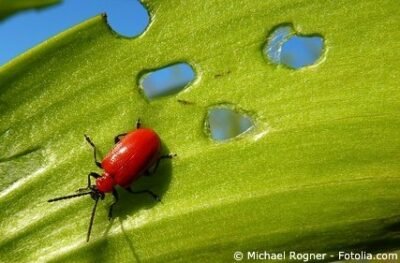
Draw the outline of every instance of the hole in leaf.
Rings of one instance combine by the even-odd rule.
[[[178,63],[159,69],[155,70],[151,72],[147,73],[141,77],[139,82],[140,86],[143,90],[146,97],[151,100],[157,98],[175,94],[179,92],[188,87],[191,82],[195,79],[195,73],[192,67],[187,63]]]
[[[112,29],[117,33],[122,36],[130,38],[136,36],[140,34],[146,29],[149,24],[150,20],[149,14],[144,6],[139,1],[135,0],[121,0],[117,1],[109,1],[105,3],[106,5],[107,22]]]
[[[243,114],[237,112],[229,108],[225,107],[215,107],[210,109],[209,108],[206,125],[209,130],[209,134],[211,135],[212,139],[219,141],[226,140],[240,135],[251,129],[254,125],[254,124],[251,118]]]
[[[297,69],[317,63],[315,62],[321,57],[324,47],[324,40],[321,36],[315,35],[301,35],[296,33],[291,25],[285,25],[277,28],[270,34],[268,42],[265,46],[263,52],[274,64],[283,65],[290,68]]]

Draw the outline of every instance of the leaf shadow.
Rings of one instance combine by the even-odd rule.
[[[132,191],[150,190],[156,194],[162,199],[163,196],[168,189],[171,180],[172,172],[172,165],[174,158],[172,159],[162,159],[157,170],[157,171],[149,176],[142,176],[136,181],[131,185]],[[149,209],[156,205],[162,205],[162,201],[160,202],[153,199],[150,195],[146,194],[132,194],[128,192],[123,189],[119,188],[118,190],[119,196],[119,202],[115,206],[113,210],[114,217],[118,219],[123,221],[129,216],[134,215],[136,211],[143,209]],[[162,143],[163,153],[161,154],[169,154],[169,149]]]

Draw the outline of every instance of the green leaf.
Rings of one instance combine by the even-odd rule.
[[[118,38],[100,15],[50,40],[0,68],[0,234],[0,255],[3,262],[149,262],[187,262],[232,261],[234,251],[311,251],[337,254],[338,250],[387,250],[399,242],[400,162],[400,107],[398,46],[400,34],[398,27],[400,9],[397,1],[259,1],[145,1],[153,19],[145,34],[135,39]],[[107,210],[112,200],[109,196],[99,204],[90,243],[84,242],[93,202],[88,197],[47,204],[48,199],[73,192],[86,184],[86,173],[97,170],[93,163],[91,150],[82,136],[88,133],[104,155],[112,146],[113,136],[131,129],[139,116],[145,125],[159,132],[165,146],[164,151],[177,153],[179,157],[161,164],[159,172],[153,177],[140,179],[134,186],[138,189],[149,188],[162,196],[162,203],[156,203],[146,196],[132,196],[120,191],[121,202],[115,206],[115,220],[107,221]],[[261,54],[269,32],[281,23],[291,23],[300,34],[322,34],[326,46],[323,59],[313,66],[299,70],[276,67]],[[140,73],[180,61],[189,62],[197,72],[197,79],[184,93],[149,102],[143,97],[137,84]],[[208,108],[221,103],[226,103],[249,115],[255,123],[254,130],[223,143],[213,141],[203,129]]]
[[[0,20],[16,12],[21,11],[25,9],[38,8],[44,7],[58,2],[61,0],[0,0]]]

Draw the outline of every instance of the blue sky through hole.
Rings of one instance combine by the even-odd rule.
[[[236,112],[228,108],[222,107],[216,107],[210,109],[208,113],[208,122],[210,130],[211,137],[215,140],[220,141],[229,139],[237,136],[245,132],[250,129],[253,125],[252,121],[249,117]]]
[[[147,98],[151,100],[160,97],[177,93],[187,87],[195,78],[195,73],[190,65],[186,63],[178,63],[148,73],[141,78],[140,83],[141,87],[142,87]]]
[[[314,64],[321,56],[323,51],[324,45],[323,38],[318,36],[302,36],[296,35],[292,27],[290,26],[281,26],[274,30],[269,37],[269,40],[264,49],[264,53],[268,56],[269,60],[276,64],[281,64],[293,69],[297,69]]]

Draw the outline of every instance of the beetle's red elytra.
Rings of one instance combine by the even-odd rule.
[[[139,176],[149,169],[160,157],[161,144],[158,135],[151,129],[140,128],[129,133],[119,142],[115,146],[106,156],[101,162],[101,166],[104,171],[101,177],[96,180],[97,189],[101,192],[106,193],[112,192],[115,185],[118,185],[124,188],[129,187],[132,182]]]
[[[171,158],[176,155],[171,154],[165,155],[161,155],[161,142],[157,133],[153,130],[149,128],[141,128],[140,119],[136,124],[136,129],[130,132],[117,135],[114,139],[115,145],[111,151],[107,154],[100,163],[97,159],[97,152],[96,147],[89,137],[85,135],[86,141],[92,146],[95,164],[104,171],[102,175],[92,172],[88,174],[88,184],[86,188],[77,189],[79,193],[55,198],[47,201],[53,202],[86,195],[90,195],[95,202],[90,219],[89,228],[87,234],[87,241],[89,241],[95,213],[97,205],[99,199],[104,199],[106,193],[112,193],[115,199],[114,203],[110,206],[108,216],[111,220],[113,206],[118,202],[118,193],[114,186],[119,186],[133,194],[148,194],[156,200],[160,201],[159,197],[149,190],[136,191],[132,191],[130,187],[133,182],[141,176],[155,173],[158,167],[160,160],[167,158]],[[96,179],[95,185],[91,185],[91,177]],[[151,167],[154,167],[151,173],[150,172]]]

